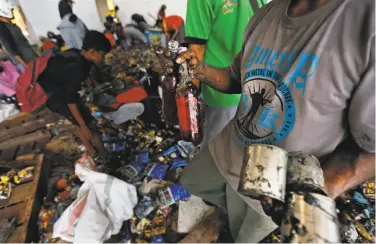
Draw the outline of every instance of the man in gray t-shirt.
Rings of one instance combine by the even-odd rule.
[[[343,192],[375,177],[375,33],[374,17],[375,5],[374,0],[329,0],[325,1],[303,0],[274,0],[257,13],[249,24],[244,35],[243,48],[230,67],[223,69],[216,69],[204,64],[198,65],[195,72],[197,78],[219,91],[230,93],[242,92],[242,97],[238,106],[237,115],[212,143],[195,158],[183,173],[181,180],[184,186],[194,194],[227,210],[229,215],[230,229],[235,239],[242,242],[258,242],[276,227],[268,216],[264,214],[260,202],[239,195],[236,191],[239,182],[239,178],[245,146],[252,144],[273,144],[288,151],[303,151],[315,155],[323,165],[326,187],[330,197],[334,198]],[[178,58],[179,63],[189,58],[191,66],[197,66],[195,52],[187,51]]]

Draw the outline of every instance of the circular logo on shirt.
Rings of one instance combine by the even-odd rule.
[[[222,11],[225,15],[228,14],[232,13],[233,12],[235,7],[237,7],[237,0],[221,0],[223,1],[222,4]]]
[[[268,69],[252,69],[246,73],[243,88],[243,92],[238,109],[235,121],[235,129],[237,134],[244,144],[274,144],[284,139],[289,133],[294,125],[295,117],[295,107],[291,91],[288,85],[283,81],[283,77],[276,71]]]

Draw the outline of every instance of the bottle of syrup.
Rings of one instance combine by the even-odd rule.
[[[203,138],[204,133],[203,132],[203,104],[201,100],[199,91],[197,87],[192,83],[192,79],[188,72],[185,64],[181,70],[181,82],[177,85],[176,94],[176,102],[177,106],[180,129],[181,136],[182,140],[194,143],[196,145],[200,144]]]
[[[163,116],[165,121],[167,125],[172,126],[177,125],[178,123],[177,110],[175,98],[177,84],[178,84],[180,80],[179,65],[175,61],[179,49],[179,45],[177,41],[170,41],[168,44],[168,49],[166,53],[167,58],[172,58],[170,60],[174,62],[174,66],[172,68],[172,72],[164,72],[167,73],[164,77],[162,81],[162,94],[163,100],[162,98]]]

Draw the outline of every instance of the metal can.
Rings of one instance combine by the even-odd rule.
[[[286,211],[283,219],[281,228],[282,240],[283,243],[337,243],[341,242],[339,231],[338,217],[337,219],[335,202],[331,199],[329,197],[314,193],[304,193],[290,192],[286,198]]]
[[[241,171],[238,192],[246,196],[260,200],[262,197],[269,197],[284,202],[285,194],[286,175],[288,154],[286,151],[275,146],[267,145],[250,145],[246,150]]]
[[[293,192],[301,191],[314,193],[318,193],[326,195],[324,179],[324,175],[319,161],[317,158],[312,155],[302,152],[292,152],[288,154],[287,180],[286,185],[286,191],[295,191]]]

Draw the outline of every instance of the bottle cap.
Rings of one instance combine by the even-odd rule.
[[[179,43],[176,41],[172,40],[168,42],[168,48],[171,52],[176,53],[179,51]]]

